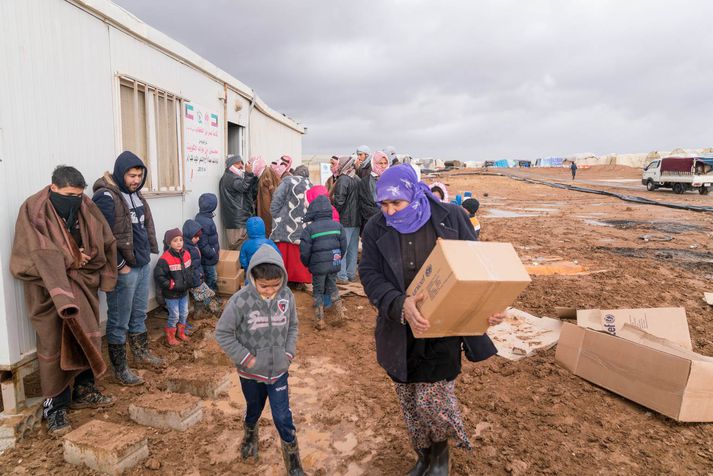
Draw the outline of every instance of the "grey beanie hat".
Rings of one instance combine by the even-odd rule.
[[[226,163],[225,167],[228,168],[235,164],[239,162],[243,162],[243,161],[242,157],[238,154],[229,154],[226,158]]]

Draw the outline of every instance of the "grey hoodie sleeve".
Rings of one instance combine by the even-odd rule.
[[[288,332],[286,342],[285,348],[285,352],[290,356],[290,360],[294,359],[296,352],[296,348],[298,333],[298,318],[296,310],[296,305],[294,297],[290,301],[290,312]]]
[[[272,200],[270,206],[270,212],[273,217],[279,217],[283,207],[287,204],[290,185],[288,180],[283,180],[278,186],[273,195]]]
[[[250,351],[237,340],[236,331],[242,323],[243,316],[239,313],[234,299],[231,299],[226,306],[217,324],[215,331],[215,336],[216,340],[224,352],[238,365],[244,365],[247,360],[251,357]]]

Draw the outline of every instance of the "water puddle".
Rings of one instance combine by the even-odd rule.
[[[610,227],[614,227],[615,226],[605,221],[603,221],[592,219],[583,219],[584,223],[594,226]]]
[[[598,220],[585,218],[583,221],[588,224],[598,226],[613,227],[619,229],[627,230],[636,228],[657,231],[662,233],[675,234],[690,232],[695,232],[703,230],[702,226],[687,223],[658,221],[612,220]]]

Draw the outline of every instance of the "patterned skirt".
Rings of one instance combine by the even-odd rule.
[[[413,383],[407,384],[395,383],[395,390],[403,412],[404,418],[412,444],[415,449],[427,448],[438,442],[453,438],[457,441],[456,446],[471,450],[472,446],[467,436],[455,393],[455,380],[449,382],[445,380],[433,383]]]

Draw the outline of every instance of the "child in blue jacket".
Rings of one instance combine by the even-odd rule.
[[[202,265],[202,253],[198,246],[203,233],[201,225],[195,220],[188,219],[185,222],[182,229],[184,241],[184,247],[190,254],[191,260],[193,264],[191,268],[192,272],[193,286],[191,286],[190,293],[194,300],[196,315],[201,310],[201,306],[214,313],[219,312],[218,303],[214,301],[215,293],[206,283],[204,269]]]
[[[317,197],[310,203],[304,219],[308,224],[303,231],[300,240],[300,257],[302,262],[309,270],[312,275],[313,294],[315,313],[315,327],[318,331],[324,328],[324,311],[325,297],[329,297],[335,307],[340,323],[345,317],[345,311],[337,287],[337,277],[347,245],[346,232],[340,223],[332,219],[332,207],[327,196],[322,195]]]
[[[200,262],[202,267],[206,284],[215,292],[217,289],[217,277],[216,266],[219,259],[220,247],[217,227],[213,219],[218,201],[216,195],[211,193],[204,193],[199,198],[199,213],[195,216],[195,220],[199,223],[202,229],[202,233],[197,244],[201,254],[201,258]]]
[[[265,224],[262,218],[256,216],[248,219],[246,225],[248,239],[243,244],[240,253],[239,258],[241,266],[243,269],[247,270],[251,259],[254,254],[263,244],[267,244],[274,248],[279,254],[279,250],[274,242],[266,237],[266,233]]]

